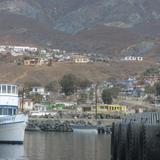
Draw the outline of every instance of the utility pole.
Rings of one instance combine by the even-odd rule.
[[[95,109],[96,113],[95,111],[96,115],[96,121],[97,119],[97,106],[98,100],[97,93],[98,87],[98,83],[96,83],[95,90]]]
[[[22,112],[24,112],[24,88],[23,86],[22,93]]]

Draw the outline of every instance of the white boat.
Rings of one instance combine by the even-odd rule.
[[[75,124],[71,125],[73,132],[84,133],[92,133],[97,134],[98,133],[97,126],[91,125],[76,124]]]
[[[5,143],[18,144],[22,144],[24,140],[24,135],[26,124],[28,120],[28,116],[24,114],[18,114],[18,105],[19,103],[18,90],[16,85],[8,84],[0,84],[0,143]]]

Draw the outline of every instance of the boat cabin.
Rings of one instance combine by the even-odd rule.
[[[0,115],[15,115],[17,113],[18,105],[18,100],[19,102],[18,95],[18,90],[16,85],[8,84],[0,84]]]

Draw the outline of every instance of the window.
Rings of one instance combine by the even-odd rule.
[[[11,93],[11,86],[7,86],[7,93]]]
[[[16,88],[15,90],[17,95],[18,91],[17,87],[16,86]]]
[[[8,109],[3,109],[3,113],[4,115],[8,115],[7,110]]]
[[[12,115],[12,109],[8,109],[8,115]]]
[[[0,108],[0,115],[4,114],[2,112],[2,108]]]
[[[2,85],[2,93],[6,93],[6,85]]]
[[[15,86],[12,86],[12,93],[15,94],[15,90],[16,90]]]
[[[16,109],[14,109],[14,116],[16,113]]]

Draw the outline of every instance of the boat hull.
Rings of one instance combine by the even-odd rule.
[[[18,144],[22,144],[24,140],[24,135],[27,119],[28,118],[24,115],[17,115],[15,116],[8,116],[0,117],[0,143]]]
[[[91,133],[98,134],[97,126],[93,126],[81,125],[73,125],[71,126],[73,131],[73,132],[82,133]]]

